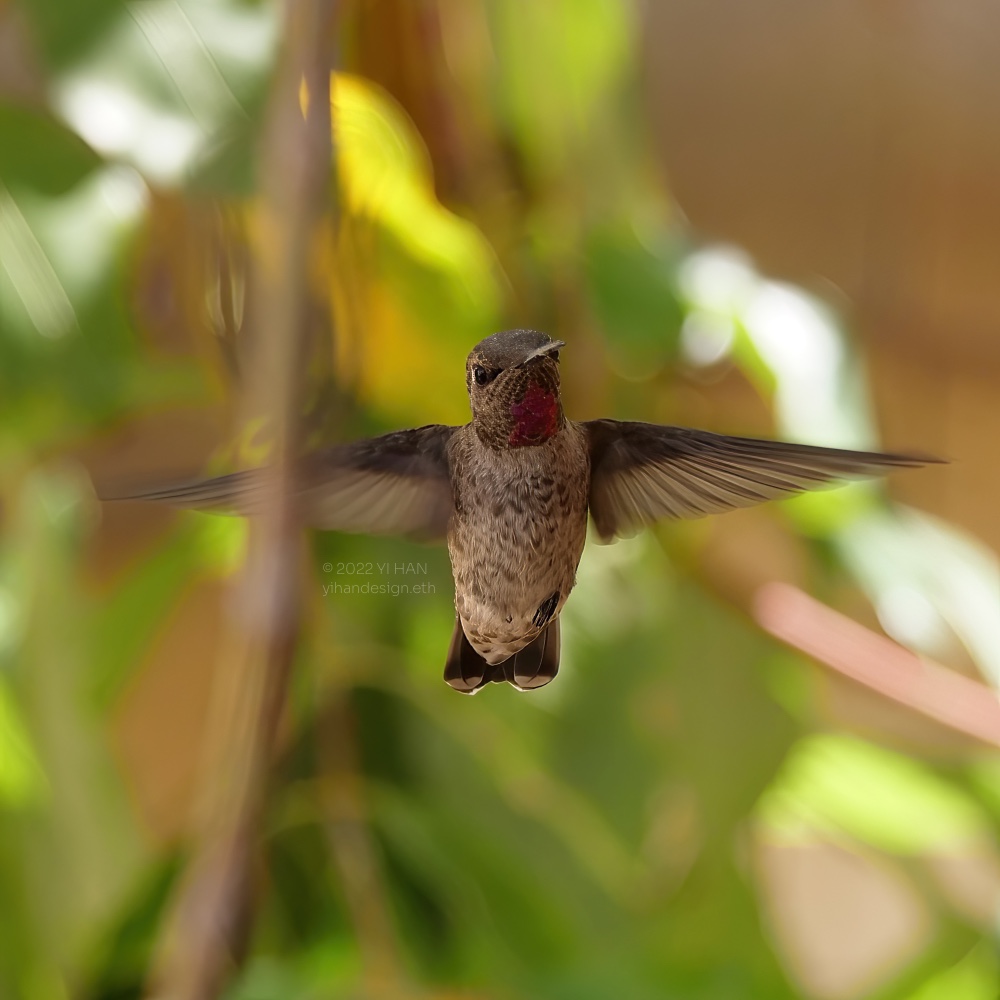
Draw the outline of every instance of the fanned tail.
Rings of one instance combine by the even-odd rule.
[[[520,691],[531,691],[547,685],[558,673],[561,643],[558,618],[553,621],[530,643],[516,654],[499,664],[491,665],[477,653],[466,636],[460,620],[456,618],[455,628],[446,661],[444,679],[455,690],[465,694],[474,694],[490,683],[501,683],[505,681]]]

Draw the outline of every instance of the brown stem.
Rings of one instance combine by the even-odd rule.
[[[926,660],[814,599],[797,588],[786,584],[773,583],[760,588],[755,603],[755,617],[768,632],[849,678],[952,729],[994,746],[1000,746],[1000,703],[995,692],[983,684],[936,663]]]
[[[331,156],[329,82],[332,60],[334,0],[287,0],[283,49],[265,129],[254,236],[254,296],[244,416],[264,416],[273,432],[275,453],[266,485],[269,501],[265,512],[251,525],[249,558],[229,615],[229,636],[215,693],[196,841],[157,964],[151,996],[173,1000],[209,1000],[219,995],[243,950],[250,925],[251,870],[278,725],[284,708],[298,632],[298,590],[301,544],[289,469],[298,449],[303,363],[307,345],[316,231],[328,205]],[[304,80],[309,99],[307,115],[300,113],[300,88]]]

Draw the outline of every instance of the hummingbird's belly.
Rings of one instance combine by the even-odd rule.
[[[551,448],[523,448],[489,457],[474,477],[467,474],[448,539],[455,583],[456,608],[467,637],[478,653],[490,664],[501,663],[531,642],[546,624],[558,615],[575,583],[576,572],[585,542],[587,513],[586,486],[589,476],[589,463],[584,442],[571,423]]]

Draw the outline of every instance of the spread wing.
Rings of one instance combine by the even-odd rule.
[[[728,511],[827,485],[835,480],[876,476],[896,467],[916,467],[939,460],[926,457],[853,451],[773,441],[731,437],[693,429],[636,422],[598,420],[582,423],[589,436],[591,460],[590,512],[601,540],[635,533],[640,527],[665,517],[690,518]]]
[[[444,536],[453,505],[446,445],[458,428],[444,425],[429,425],[318,451],[302,459],[298,471],[300,482],[300,509],[305,523],[318,528],[359,533],[412,535],[426,539]],[[112,499],[154,501],[178,507],[253,515],[260,512],[264,501],[264,477],[259,469],[145,491]]]

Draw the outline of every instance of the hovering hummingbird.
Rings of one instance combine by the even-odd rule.
[[[462,427],[434,424],[321,450],[303,458],[298,468],[300,510],[305,523],[324,530],[446,538],[454,577],[456,620],[443,678],[457,691],[473,694],[490,682],[506,682],[522,691],[543,687],[557,675],[560,655],[559,615],[571,591],[584,546],[588,513],[602,542],[631,534],[661,518],[690,518],[714,514],[815,488],[839,479],[875,476],[897,467],[916,467],[935,460],[916,456],[862,452],[728,436],[688,428],[604,419],[576,422],[565,417],[560,398],[559,352],[565,343],[534,330],[498,332],[478,343],[467,357],[466,378],[473,420]],[[255,513],[261,508],[261,476],[252,470],[145,493],[128,499],[158,500],[176,507]]]

